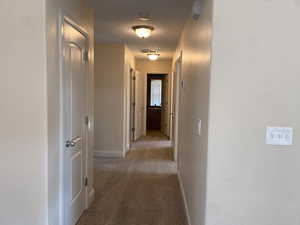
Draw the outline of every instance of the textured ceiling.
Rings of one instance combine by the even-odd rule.
[[[145,54],[140,52],[142,49],[149,48],[160,49],[161,59],[167,59],[171,58],[178,43],[181,32],[187,17],[191,11],[193,0],[91,0],[93,6],[95,10],[95,33],[96,41],[101,42],[105,42],[126,43],[130,49],[137,58],[145,58]],[[131,29],[131,26],[145,24],[156,27],[151,37],[147,39],[139,39]],[[144,22],[138,19],[139,13],[149,13],[151,20]]]

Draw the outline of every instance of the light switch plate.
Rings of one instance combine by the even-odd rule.
[[[266,140],[266,144],[271,145],[285,146],[289,146],[293,144],[293,128],[289,127],[267,127]]]

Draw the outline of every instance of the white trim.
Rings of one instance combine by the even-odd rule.
[[[123,157],[125,157],[131,144],[131,75],[134,70],[129,61],[128,63],[128,67],[126,67],[127,63],[127,62],[125,62],[125,75],[126,75],[124,91],[125,92],[124,96],[125,98],[124,102],[125,102],[124,106],[125,110],[126,113],[124,114],[125,118],[124,119],[125,124],[124,127],[124,133],[123,137],[124,141],[123,153]]]
[[[188,225],[191,225],[191,221],[189,213],[189,211],[187,203],[186,195],[184,190],[184,186],[182,180],[179,170],[178,170],[177,174],[179,182],[181,193],[183,200],[185,208],[185,211],[187,219]]]
[[[88,196],[88,201],[87,208],[91,206],[92,203],[95,199],[95,189],[93,188],[89,191]]]
[[[147,97],[148,91],[148,73],[146,72],[147,73],[143,74],[144,78],[144,107],[143,124],[143,129],[142,133],[145,137],[147,134],[147,99],[148,95]]]
[[[64,225],[65,224],[64,203],[64,152],[63,141],[64,143],[63,136],[63,87],[62,85],[63,75],[63,29],[62,29],[64,22],[64,12],[60,10],[59,17],[59,23],[57,29],[58,34],[59,38],[59,70],[60,74],[59,81],[59,108],[60,106],[59,113],[59,139],[60,137],[59,144],[60,151],[59,154],[59,167],[60,165],[59,172],[59,223],[60,225]]]
[[[122,150],[118,151],[107,151],[95,150],[94,153],[94,157],[112,158],[123,158],[124,156],[123,157],[123,152]]]
[[[175,115],[175,120],[174,122],[174,116],[172,119],[172,123],[171,128],[172,126],[171,134],[172,132],[171,139],[172,144],[174,151],[174,159],[177,164],[178,159],[179,137],[180,117],[181,91],[181,85],[180,85],[182,78],[182,51],[181,51],[180,55],[176,60],[174,66],[174,70],[172,80],[172,103],[171,110]],[[177,86],[175,88],[174,86],[174,73],[176,74],[175,80],[175,84]],[[174,92],[174,87],[176,90],[176,96],[173,96]],[[174,103],[176,103],[175,108],[174,110]],[[174,123],[175,127],[172,127]],[[173,130],[174,132],[174,137],[173,134]]]
[[[130,150],[131,148],[130,144],[125,146],[127,147],[126,148],[124,152],[126,153],[124,155],[123,153],[123,158],[125,158],[127,154]]]
[[[68,15],[64,14],[63,17],[64,22],[66,22],[73,27],[88,39],[89,39],[88,36],[88,32],[76,22],[74,21],[76,20],[71,19]]]

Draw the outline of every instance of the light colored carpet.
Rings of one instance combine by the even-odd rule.
[[[96,199],[90,208],[82,216],[77,225],[187,225],[185,213],[179,185],[176,173],[176,166],[172,159],[170,143],[166,138],[159,133],[150,131],[150,135],[142,138],[135,144],[125,159],[111,159],[95,158],[95,179]]]

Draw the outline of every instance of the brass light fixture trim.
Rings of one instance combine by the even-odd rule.
[[[132,27],[133,31],[135,32],[137,36],[143,39],[148,38],[151,34],[154,29],[154,27],[147,25],[137,25]]]

